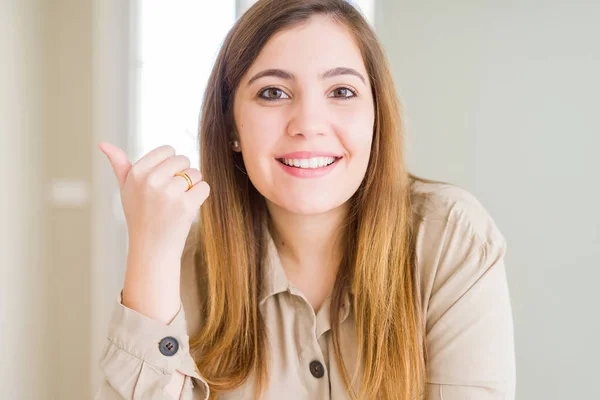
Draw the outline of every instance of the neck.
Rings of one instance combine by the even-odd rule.
[[[343,250],[342,231],[341,229],[347,215],[348,210],[346,204],[322,214],[304,215],[293,214],[271,202],[267,201],[268,207],[272,222],[272,236],[285,270],[290,274],[307,273],[323,273],[329,275],[337,273]]]

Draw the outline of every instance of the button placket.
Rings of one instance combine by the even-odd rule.
[[[308,324],[302,324],[303,328],[301,343],[299,347],[302,349],[298,355],[303,368],[309,368],[310,376],[303,375],[308,386],[306,387],[315,389],[322,384],[317,384],[315,378],[322,378],[325,374],[325,368],[322,362],[317,359],[322,355],[322,350],[320,346],[316,335],[317,321],[316,315],[309,302],[303,294],[290,284],[288,287],[288,292],[297,303],[301,304],[301,308],[297,309],[297,318],[308,318]]]

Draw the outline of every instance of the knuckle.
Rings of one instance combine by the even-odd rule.
[[[210,192],[210,186],[204,181],[202,181],[197,184],[198,186],[197,195],[199,199],[203,201],[204,200],[209,196]]]
[[[191,178],[194,183],[197,184],[201,182],[201,175],[197,170],[193,169],[189,169],[188,168],[187,173]]]
[[[149,173],[146,179],[146,185],[151,188],[157,188],[161,186],[161,182],[159,177],[158,175],[154,173]]]
[[[187,157],[183,155],[178,155],[180,156],[177,156],[182,165],[186,166],[183,168],[186,169],[190,167],[191,163],[191,162],[188,157]]]

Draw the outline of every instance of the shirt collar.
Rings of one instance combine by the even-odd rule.
[[[266,249],[262,266],[262,284],[259,305],[269,297],[285,291],[292,291],[292,285],[288,278],[282,265],[280,257],[273,238],[268,228],[268,224],[264,224],[264,239],[266,242]],[[355,294],[350,284],[346,289],[345,298],[349,294]]]
[[[264,240],[266,240],[266,252],[264,256],[262,267],[262,285],[260,297],[260,303],[262,303],[266,298],[288,290],[290,286],[290,282],[283,268],[276,246],[267,226],[265,226],[263,231],[264,233]]]

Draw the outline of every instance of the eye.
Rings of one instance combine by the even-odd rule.
[[[278,88],[274,87],[270,87],[263,90],[258,94],[260,98],[268,101],[272,101],[276,100],[289,98],[290,97],[286,95],[284,91]]]
[[[355,97],[356,97],[356,92],[353,90],[347,87],[339,87],[330,92],[334,94],[335,95],[330,97],[335,97],[345,99],[349,99]]]

